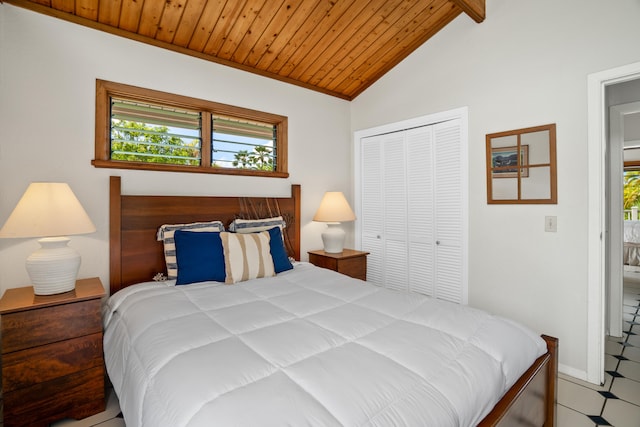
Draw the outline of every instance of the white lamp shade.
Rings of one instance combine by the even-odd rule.
[[[322,234],[322,238],[325,252],[330,253],[339,253],[343,251],[345,236],[345,231],[340,227],[340,222],[352,221],[356,219],[355,215],[342,192],[326,192],[316,213],[313,220],[327,223],[327,228]]]
[[[31,183],[4,225],[0,231],[0,237],[9,238],[49,237],[91,233],[97,230],[82,206],[67,183],[48,183],[40,182],[38,183]]]
[[[81,259],[76,250],[67,246],[69,240],[66,235],[90,233],[96,231],[95,227],[78,200],[66,183],[31,183],[0,231],[0,237],[13,238],[43,237],[39,240],[41,247],[28,257],[26,265],[36,295],[50,295],[74,290]]]
[[[326,192],[316,213],[313,219],[314,221],[325,222],[339,222],[354,221],[356,218],[354,213],[342,192]]]

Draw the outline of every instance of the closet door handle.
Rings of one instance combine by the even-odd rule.
[[[437,244],[435,245],[440,245],[440,241],[438,240],[437,239],[435,243]]]

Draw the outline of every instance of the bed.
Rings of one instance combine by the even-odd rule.
[[[167,270],[163,245],[156,237],[161,224],[184,224],[217,219],[227,224],[240,217],[266,218],[278,214],[287,220],[281,239],[291,257],[300,261],[300,186],[293,185],[291,197],[273,198],[157,196],[122,195],[120,177],[110,177],[110,297],[105,307],[105,359],[108,373],[120,403],[127,426],[284,425],[409,425],[554,426],[557,380],[557,339],[547,336],[538,337],[516,323],[468,307],[437,301],[423,296],[392,291],[302,262],[293,262],[293,267],[273,276],[243,280],[231,285],[209,280],[176,287],[172,280],[155,281],[151,278]]]
[[[623,243],[623,263],[625,267],[636,268],[640,267],[640,221],[636,220],[624,220]]]

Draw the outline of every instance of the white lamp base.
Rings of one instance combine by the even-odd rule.
[[[328,253],[342,253],[344,246],[345,236],[346,234],[342,228],[340,222],[327,222],[327,228],[321,235],[323,242],[324,247],[324,251]]]
[[[70,239],[66,237],[50,237],[37,240],[41,244],[41,248],[32,253],[27,259],[26,264],[26,268],[31,280],[36,295],[49,295],[67,292],[75,289],[75,284],[81,260],[80,256],[76,250],[67,246]]]

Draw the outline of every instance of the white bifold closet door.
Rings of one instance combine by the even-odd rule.
[[[464,257],[463,223],[466,219],[462,194],[463,179],[465,175],[461,173],[462,145],[460,119],[455,119],[431,125],[362,138],[360,142],[360,199],[361,249],[369,252],[367,277],[369,281],[388,288],[412,291],[459,303],[466,303],[466,283],[463,283]]]

